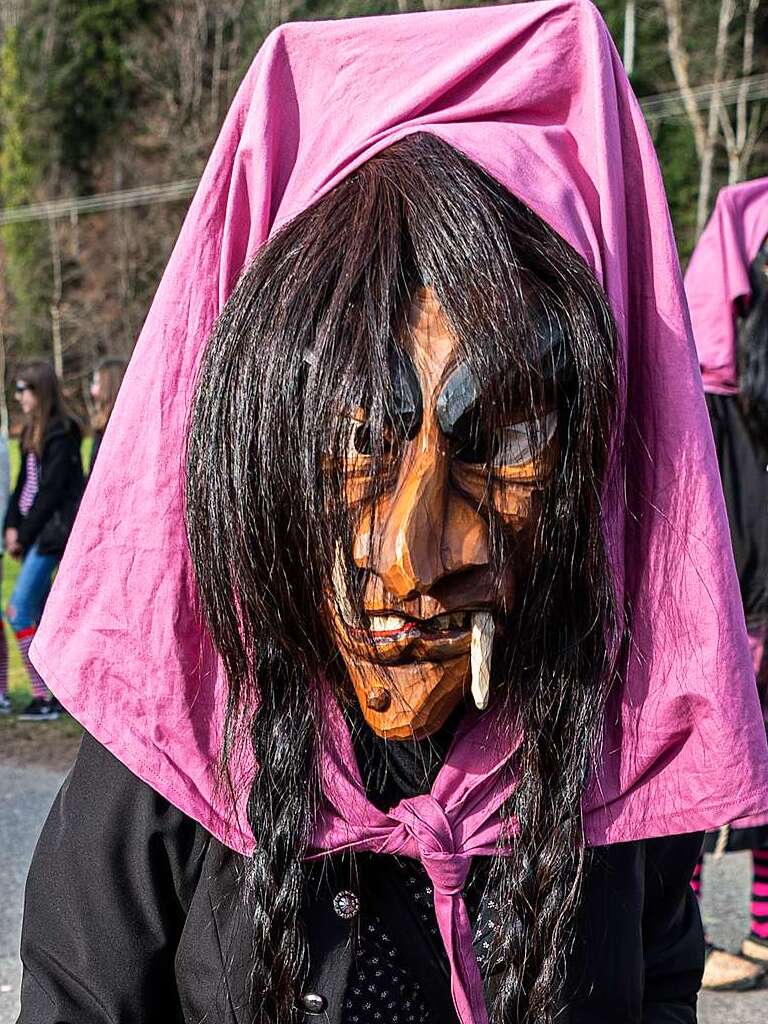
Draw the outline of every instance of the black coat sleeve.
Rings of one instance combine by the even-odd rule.
[[[52,808],[36,850],[27,883],[21,950],[24,967],[19,1024],[180,1024],[184,1021],[175,984],[174,959],[190,899],[197,883],[209,835],[134,776],[91,737],[85,736],[77,759]]]
[[[703,833],[651,839],[645,842],[645,893],[643,923],[645,975],[643,1024],[695,1024],[697,994],[700,987],[704,964],[704,938],[698,903],[689,883],[703,844]]]
[[[571,1024],[695,1024],[697,994],[703,969],[704,946],[698,907],[688,884],[704,838],[701,833],[619,843],[588,849],[583,896],[573,948],[568,960],[567,1002],[571,1013],[564,1018]]]
[[[9,502],[4,521],[4,530],[11,528],[18,529],[22,518],[19,507],[19,501],[26,478],[26,459],[22,456],[21,463],[15,486],[9,500]]]
[[[33,544],[56,511],[71,500],[73,478],[82,479],[79,442],[76,436],[68,432],[55,435],[46,442],[41,463],[39,487],[33,503],[27,515],[19,520],[18,527],[20,544],[26,553]]]

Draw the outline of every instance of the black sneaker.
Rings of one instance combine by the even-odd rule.
[[[38,722],[57,720],[61,714],[61,707],[54,697],[49,700],[42,698],[33,698],[24,710],[17,716],[18,720]]]

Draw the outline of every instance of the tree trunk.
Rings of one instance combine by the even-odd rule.
[[[693,133],[700,169],[696,216],[696,238],[702,231],[708,214],[712,187],[714,159],[721,119],[721,94],[729,37],[729,29],[735,13],[735,0],[721,0],[715,49],[708,116],[706,120],[698,106],[691,82],[689,67],[689,55],[683,41],[684,30],[681,0],[662,0],[665,12],[668,32],[667,45],[672,69]]]
[[[634,69],[636,30],[636,7],[635,0],[628,0],[625,4],[624,30],[623,53],[623,61],[627,76],[632,76]]]
[[[702,162],[697,205],[696,231],[697,237],[703,229],[708,215],[712,185],[712,170],[720,120],[722,81],[728,42],[729,27],[735,12],[735,0],[721,0],[716,46],[711,98],[708,117],[705,150]]]
[[[741,75],[742,79],[737,96],[735,114],[735,128],[727,111],[722,107],[720,114],[720,120],[728,156],[729,172],[729,185],[745,179],[754,148],[763,126],[762,110],[758,104],[754,104],[750,111],[749,100],[749,78],[753,73],[754,67],[755,22],[760,0],[749,0],[745,17],[742,50]]]
[[[52,274],[52,285],[50,311],[54,368],[59,380],[63,380],[63,348],[62,343],[61,320],[62,278],[61,256],[56,221],[51,215],[48,220]]]

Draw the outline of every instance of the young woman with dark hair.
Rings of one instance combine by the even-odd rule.
[[[106,426],[112,413],[127,366],[127,360],[117,357],[103,357],[94,370],[90,388],[90,396],[94,406],[91,422],[93,436],[88,473],[92,473]]]
[[[765,719],[768,727],[768,683],[765,647],[768,630],[768,384],[768,177],[721,189],[713,213],[692,256],[685,281],[721,475],[745,617]],[[768,826],[743,829],[733,828],[707,837],[706,848],[732,851],[751,850],[753,866],[750,931],[741,944],[740,957],[708,944],[703,987],[715,989],[747,989],[761,982],[768,967]],[[703,861],[698,862],[692,885],[701,895]]]
[[[692,1024],[703,959],[701,924],[688,880],[707,826],[768,816],[768,774],[733,571],[713,556],[727,533],[660,178],[646,130],[604,26],[591,3],[562,2],[284,27],[269,37],[235,100],[147,322],[101,454],[111,472],[95,474],[32,656],[89,733],[40,842],[27,887],[21,1024],[172,1021],[493,1024],[626,1021]],[[724,700],[723,667],[743,683]],[[630,253],[644,274],[627,275]]]
[[[76,420],[67,409],[53,368],[48,362],[40,360],[26,364],[16,383],[16,395],[25,419],[20,441],[21,457],[20,471],[5,515],[4,534],[6,551],[22,563],[7,609],[7,620],[14,633],[32,690],[32,700],[19,717],[31,721],[49,721],[59,717],[61,708],[30,661],[28,652],[44,607],[54,572],[61,558],[82,494],[83,476],[80,454],[81,431]]]

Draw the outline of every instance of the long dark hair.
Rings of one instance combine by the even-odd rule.
[[[750,430],[763,447],[768,449],[768,241],[767,237],[749,268],[751,291],[747,307],[737,312],[736,319],[740,401]]]
[[[358,612],[364,588],[350,556],[354,516],[344,503],[344,433],[338,409],[366,404],[373,452],[382,472],[372,474],[369,513],[388,484],[391,453],[382,440],[398,350],[413,290],[429,282],[477,378],[488,383],[482,425],[490,438],[524,408],[532,420],[543,416],[557,365],[558,458],[543,495],[527,580],[500,643],[493,686],[510,734],[522,728],[523,741],[511,768],[519,782],[503,813],[520,824],[509,856],[495,858],[490,880],[505,909],[495,957],[505,965],[491,1020],[546,1024],[555,1018],[562,988],[564,959],[578,905],[585,858],[580,800],[598,748],[622,633],[601,528],[601,498],[614,438],[617,370],[615,327],[603,293],[581,258],[535,214],[462,154],[430,134],[418,133],[378,154],[274,236],[249,267],[224,309],[204,355],[189,432],[187,499],[189,541],[209,627],[229,676],[228,749],[246,731],[259,764],[247,807],[257,845],[248,876],[255,926],[254,974],[255,1020],[263,1024],[290,1021],[307,961],[300,916],[305,854],[320,798],[316,758],[323,722],[320,679],[344,691],[347,684],[322,615],[336,557],[343,552]],[[487,503],[492,568],[498,579],[520,556],[514,539]],[[560,339],[557,360],[540,342],[541,316],[546,317]],[[488,466],[488,491],[497,484]]]
[[[45,360],[32,360],[23,366],[18,378],[31,387],[37,398],[36,406],[25,420],[21,436],[21,446],[24,453],[34,452],[40,459],[42,455],[46,433],[52,421],[57,418],[76,423],[75,418],[69,409],[62,394],[60,383],[52,364]]]
[[[94,370],[94,374],[99,373],[99,381],[100,395],[90,418],[92,428],[97,431],[104,431],[111,416],[128,363],[125,358],[108,356],[101,359],[97,364]]]

